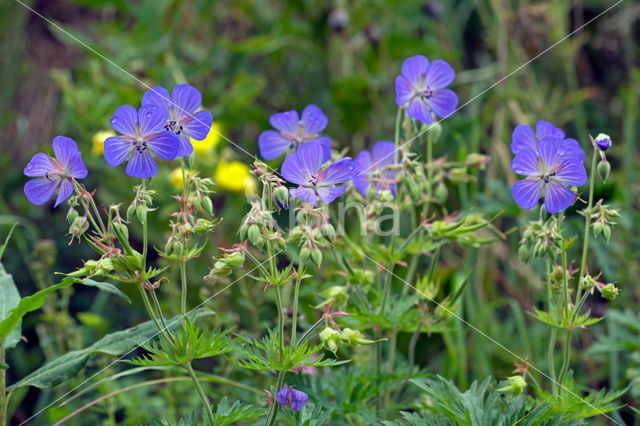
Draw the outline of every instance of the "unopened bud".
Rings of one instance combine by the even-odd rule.
[[[518,254],[519,258],[522,263],[527,263],[530,257],[530,250],[527,244],[521,244],[518,250]]]
[[[72,224],[79,215],[79,214],[75,208],[71,207],[68,211],[66,217],[68,223]]]
[[[507,386],[497,389],[498,392],[508,392],[514,395],[518,395],[522,394],[525,389],[527,384],[524,378],[519,375],[515,375],[517,376],[512,376],[507,378]]]
[[[312,260],[318,268],[320,268],[322,263],[322,253],[320,249],[316,248],[311,250],[311,258]]]
[[[440,204],[441,204],[445,203],[448,197],[448,190],[444,182],[439,182],[434,192],[434,197],[436,202]]]
[[[602,159],[598,164],[597,169],[599,177],[601,178],[603,182],[606,182],[609,176],[611,170],[611,166],[609,162],[605,159]]]
[[[335,240],[336,234],[335,228],[331,224],[327,223],[326,223],[322,226],[321,231],[322,235],[329,241],[332,242]]]
[[[596,284],[596,280],[591,276],[589,275],[585,275],[580,281],[580,286],[581,290],[589,292],[594,288]]]
[[[319,337],[324,347],[332,352],[336,352],[338,348],[337,343],[340,339],[340,334],[337,330],[327,327],[319,333]]]
[[[259,242],[261,237],[260,234],[260,230],[258,226],[256,225],[252,225],[248,227],[247,235],[249,240],[253,245],[257,245]]]
[[[273,191],[273,196],[276,203],[279,206],[283,209],[287,208],[288,202],[289,193],[287,188],[281,185],[276,187]]]
[[[610,283],[601,288],[601,291],[602,297],[608,300],[614,300],[619,294],[619,289],[612,283]]]
[[[89,226],[88,219],[84,216],[77,216],[74,220],[69,229],[69,234],[74,238],[78,238],[85,233]]]
[[[609,149],[611,145],[611,140],[609,136],[605,134],[601,133],[596,137],[595,142],[596,144],[600,150],[605,151]]]

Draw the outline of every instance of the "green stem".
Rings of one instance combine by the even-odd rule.
[[[275,289],[276,295],[276,301],[278,312],[279,341],[279,346],[278,348],[279,352],[279,356],[282,357],[283,355],[283,350],[285,346],[284,335],[284,317],[283,306],[281,289],[278,285]]]
[[[304,268],[300,268],[297,273],[298,275],[296,279],[294,290],[293,311],[291,330],[291,346],[295,345],[297,336],[297,325],[298,309],[298,305],[299,291],[302,278],[304,274]]]
[[[560,387],[563,387],[565,378],[568,371],[569,366],[570,362],[570,354],[571,344],[572,330],[566,330],[565,338],[564,342],[563,351],[563,360],[559,376],[558,377],[558,383]]]
[[[279,405],[275,399],[275,395],[273,395],[272,405],[269,414],[265,423],[266,426],[270,426],[273,425],[276,419],[278,408]],[[282,387],[284,383],[284,378],[287,372],[281,371],[278,374],[276,389],[275,391],[278,392]]]
[[[147,214],[147,210],[145,207],[144,211],[142,227],[143,225],[143,231],[142,264],[142,273],[146,275],[146,268],[147,246],[148,237]],[[146,180],[142,178],[142,188],[146,190]]]
[[[206,409],[210,425],[215,425],[215,420],[211,406],[210,402],[207,397],[192,367],[190,361],[183,366],[188,372],[191,377],[193,382]]]
[[[179,263],[180,268],[181,282],[181,312],[184,317],[187,312],[187,289],[188,287],[186,271],[186,262],[182,260]]]
[[[561,258],[563,271],[563,322],[569,320],[569,293],[568,284],[567,261],[567,255],[565,250],[563,249],[561,254]]]
[[[4,426],[7,425],[7,410],[8,398],[5,390],[6,386],[6,370],[4,365],[0,365],[0,426]],[[3,364],[5,363],[5,354],[4,341],[0,339],[0,363]]]
[[[555,347],[557,336],[557,328],[552,325],[547,354],[549,370],[549,374],[552,388],[552,393],[557,396],[557,384],[555,366]],[[545,263],[547,290],[547,301],[549,314],[553,309],[553,302],[552,298],[553,294],[551,290],[550,277],[551,270],[550,261],[547,259]]]
[[[597,158],[598,154],[594,146],[590,173],[589,194],[588,205],[585,211],[585,221],[582,253],[578,288],[576,294],[576,303],[581,299],[581,293],[580,282],[586,273],[587,257],[590,233],[591,216],[591,212],[593,204],[593,200],[595,183],[595,177],[597,170]]]
[[[394,142],[395,146],[394,151],[394,164],[397,164],[399,161],[399,154],[400,132],[400,127],[402,116],[402,108],[398,108],[395,125],[395,137]]]
[[[153,307],[150,301],[142,283],[141,282],[138,286],[143,302],[148,314],[160,332],[167,341],[172,344],[173,340],[168,333],[168,329],[163,327],[153,309]]]

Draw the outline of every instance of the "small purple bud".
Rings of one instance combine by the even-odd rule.
[[[293,389],[291,386],[286,386],[276,393],[276,401],[280,404],[285,406],[295,411],[299,411],[306,403],[308,399],[308,395],[301,391]]]
[[[611,140],[609,136],[605,134],[601,133],[596,137],[595,141],[597,145],[600,150],[605,151],[611,146]]]

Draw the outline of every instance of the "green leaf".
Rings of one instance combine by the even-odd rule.
[[[75,278],[71,277],[67,277],[57,284],[42,290],[30,296],[26,297],[19,301],[18,305],[8,313],[8,314],[0,323],[0,340],[4,340],[18,327],[23,316],[30,312],[38,309],[43,306],[46,300],[46,296],[50,293],[56,290],[70,286],[76,282]]]
[[[10,314],[10,311],[14,309],[20,302],[20,296],[12,276],[5,271],[3,266],[0,262],[0,321],[4,321]],[[14,327],[10,331],[7,335],[3,336],[0,340],[4,339],[4,348],[7,349],[15,347],[19,341],[21,336],[21,323],[19,320]]]
[[[77,374],[86,364],[90,357],[97,354],[102,354],[114,356],[120,356],[127,353],[132,349],[155,337],[158,333],[156,326],[151,320],[137,326],[107,335],[92,345],[84,349],[70,352],[48,363],[9,387],[7,391],[12,391],[18,388],[26,386],[32,386],[42,389],[54,387]],[[213,311],[206,308],[200,308],[190,313],[189,318],[194,319],[205,316],[212,315]],[[182,316],[178,315],[168,321],[168,329],[176,329],[182,321]]]
[[[120,297],[129,303],[131,303],[130,298],[116,286],[110,283],[106,282],[102,282],[96,281],[92,279],[87,279],[82,283],[85,285],[96,287],[102,291],[108,292]]]

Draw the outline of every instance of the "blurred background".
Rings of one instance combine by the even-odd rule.
[[[506,240],[469,253],[450,251],[444,265],[472,268],[473,274],[461,315],[515,352],[544,358],[547,328],[527,317],[544,290],[535,272],[517,258],[518,227],[537,214],[520,211],[511,198],[510,185],[517,178],[511,171],[509,145],[514,126],[549,119],[588,149],[588,134],[609,133],[614,145],[607,154],[612,166],[611,180],[596,187],[596,194],[623,214],[609,246],[600,238],[594,239],[591,272],[603,271],[602,281],[617,282],[624,296],[611,303],[593,302],[590,308],[599,316],[609,313],[607,320],[580,335],[579,345],[596,345],[580,359],[587,386],[633,386],[623,402],[631,404],[640,393],[640,316],[637,312],[640,266],[638,140],[640,105],[640,3],[625,0],[546,53],[546,49],[617,3],[603,0],[543,1],[505,0],[220,0],[35,0],[4,0],[0,5],[0,232],[2,237],[16,219],[22,223],[3,261],[24,295],[57,281],[52,271],[68,272],[93,255],[82,245],[67,245],[66,208],[33,207],[22,194],[24,166],[35,152],[49,151],[52,137],[65,134],[78,142],[90,172],[85,185],[96,189],[101,204],[131,200],[133,180],[104,163],[101,150],[112,112],[123,103],[138,106],[146,85],[168,87],[187,82],[202,91],[204,108],[213,112],[216,132],[196,149],[195,166],[216,181],[215,210],[225,220],[213,235],[206,253],[189,268],[193,282],[206,275],[217,247],[237,242],[236,228],[248,207],[244,194],[256,189],[247,167],[253,160],[258,136],[273,113],[316,104],[326,112],[334,147],[351,155],[379,140],[392,140],[395,115],[394,80],[404,59],[417,54],[448,61],[458,73],[453,87],[464,107],[442,123],[443,134],[435,154],[461,160],[471,151],[491,156],[486,170],[477,173],[477,181],[452,187],[451,211],[471,207],[490,216],[501,213],[495,224],[510,235]],[[119,330],[145,318],[143,310],[89,289],[67,290],[48,310],[27,317],[23,332],[27,342],[10,353],[9,383],[68,350],[85,346],[109,330]],[[423,365],[454,378],[462,386],[477,377],[509,375],[512,359],[485,339],[460,325],[461,345],[474,353],[464,371],[450,371],[442,356],[428,358],[429,344],[422,352]],[[152,185],[162,194],[153,241],[161,249],[169,213],[176,207],[168,196],[180,185],[177,162],[163,164]],[[65,389],[23,391],[12,399],[17,418],[24,418]],[[253,289],[235,288],[219,302],[235,308],[221,314],[223,323],[233,324],[242,309],[260,310],[247,296]],[[133,410],[146,393],[133,393],[134,397],[116,402]],[[578,233],[584,221],[574,210],[569,211],[569,225]],[[514,70],[545,51],[542,56],[510,76]],[[202,285],[201,297],[213,290]],[[161,406],[162,399],[146,401]]]

